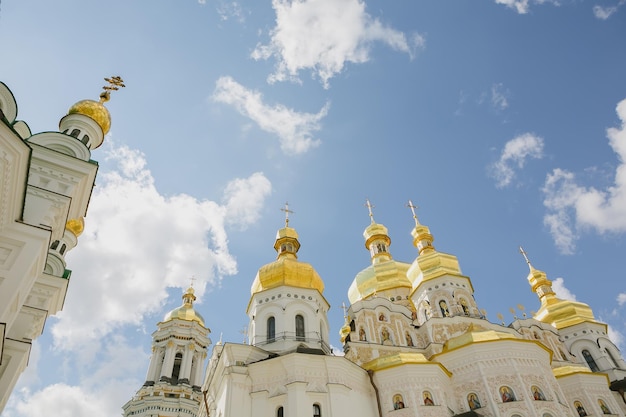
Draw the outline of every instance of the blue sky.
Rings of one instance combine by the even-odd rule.
[[[458,256],[463,273],[471,277],[477,302],[494,323],[501,312],[509,324],[512,306],[534,311],[539,305],[526,280],[528,269],[517,248],[522,245],[536,268],[546,271],[561,296],[589,303],[597,317],[610,325],[612,339],[623,349],[626,253],[626,5],[624,1],[474,0],[440,1],[284,0],[265,1],[183,0],[157,2],[4,0],[0,5],[1,77],[18,99],[18,116],[36,132],[57,129],[59,120],[76,100],[98,97],[103,77],[120,74],[128,85],[108,102],[113,125],[104,145],[91,154],[101,164],[83,235],[67,260],[73,272],[63,313],[48,320],[44,334],[35,342],[28,367],[2,416],[75,415],[114,416],[145,380],[153,329],[166,312],[179,305],[182,292],[195,276],[199,310],[212,330],[212,341],[242,341],[250,286],[259,267],[274,260],[273,240],[285,217],[279,210],[287,200],[301,241],[300,260],[312,263],[325,281],[330,313],[332,344],[340,351],[338,331],[343,322],[342,305],[353,277],[370,263],[361,232],[370,223],[364,200],[371,199],[375,220],[388,226],[393,258],[410,263],[417,256],[409,234],[414,222],[406,201],[419,205],[418,218],[433,231],[436,249]]]

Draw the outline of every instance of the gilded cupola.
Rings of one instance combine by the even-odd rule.
[[[175,308],[165,315],[163,322],[165,322],[176,319],[184,320],[189,321],[194,321],[198,323],[203,326],[205,325],[204,319],[193,307],[193,303],[196,299],[193,287],[189,287],[183,295],[182,298],[184,303],[179,307]]]
[[[124,87],[123,80],[118,76],[114,76],[116,77],[104,78],[109,84],[103,87],[104,91],[100,95],[99,101],[90,100],[88,99],[77,102],[68,110],[68,115],[75,114],[80,114],[88,117],[95,121],[100,126],[103,135],[106,135],[109,131],[111,124],[111,117],[109,111],[104,105],[110,98],[110,92],[117,90],[121,87]]]
[[[539,310],[535,313],[534,318],[545,323],[550,324],[559,330],[573,325],[585,322],[592,322],[597,323],[592,310],[587,304],[576,301],[565,300],[558,298],[552,288],[552,283],[547,277],[545,272],[535,269],[531,263],[525,251],[520,246],[520,251],[524,257],[529,267],[528,281],[531,286],[531,290],[536,293],[541,303]]]
[[[365,241],[365,247],[370,251],[371,261],[371,265],[364,269],[356,275],[349,289],[348,294],[350,304],[355,302],[386,291],[404,288],[410,290],[411,284],[407,277],[407,271],[410,265],[406,263],[393,260],[392,256],[389,251],[391,240],[388,234],[388,230],[385,226],[374,221],[372,210],[373,207],[368,200],[366,205],[369,209],[370,223],[363,233]]]
[[[409,278],[413,284],[413,288],[417,288],[421,283],[446,275],[450,275],[463,277],[459,264],[458,259],[453,255],[436,251],[433,243],[434,239],[428,227],[420,223],[415,212],[415,207],[410,200],[407,207],[411,208],[415,225],[411,233],[414,245],[418,251],[418,256],[412,264],[408,273]]]
[[[286,216],[285,227],[278,230],[274,246],[277,253],[277,259],[273,262],[265,265],[260,268],[251,286],[251,295],[256,293],[281,286],[290,286],[300,288],[306,288],[317,289],[322,295],[324,288],[324,284],[320,276],[310,264],[298,260],[297,253],[300,247],[300,243],[298,239],[298,234],[294,228],[289,227],[289,220],[288,215],[290,212],[287,205],[285,210]]]

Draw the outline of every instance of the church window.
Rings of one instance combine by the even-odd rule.
[[[605,414],[612,414],[612,413],[603,400],[599,399],[598,401],[598,405],[599,405],[604,415]]]
[[[182,362],[182,353],[178,352],[175,356],[173,368],[172,373],[172,383],[175,384],[179,381],[178,380],[180,374],[180,370]]]
[[[355,331],[356,330],[355,321],[353,320],[351,320],[350,325],[350,329],[351,331]]]
[[[275,316],[274,318],[273,316],[268,318],[267,323],[267,342],[270,343],[275,341]]]
[[[52,243],[51,248],[51,249],[56,250],[60,242],[57,240],[56,240]]]
[[[80,132],[80,130],[78,129],[73,129],[71,133],[70,132],[70,136],[73,136],[71,137],[77,138],[79,136]]]
[[[321,408],[319,404],[313,404],[313,417],[321,417]]]
[[[468,316],[470,315],[469,310],[469,308],[465,299],[463,298],[461,298],[460,302],[464,315]]]
[[[296,340],[304,341],[305,339],[305,332],[304,317],[301,315],[296,315],[295,319],[296,333]]]
[[[277,410],[276,417],[284,417],[284,410],[282,406],[279,406]]]
[[[66,244],[63,244],[60,249],[59,251],[62,256],[65,252],[67,248]]]
[[[439,304],[440,309],[442,317],[448,317],[450,316],[446,301],[444,300],[440,300],[438,304]]]
[[[610,349],[605,349],[609,357],[615,366],[615,367],[619,367],[619,366],[616,359],[613,355]]]
[[[90,139],[88,135],[84,135],[82,139],[81,140],[82,143],[88,146],[89,142]]]
[[[584,350],[583,349],[582,354],[590,369],[594,372],[598,372],[600,371],[593,357],[589,351],[588,350]]]

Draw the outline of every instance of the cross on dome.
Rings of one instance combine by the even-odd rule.
[[[370,219],[372,224],[376,222],[375,221],[373,215],[372,208],[376,207],[375,206],[371,204],[370,200],[367,197],[365,206],[368,208],[369,214]]]
[[[289,216],[290,212],[291,214],[295,213],[293,211],[289,209],[289,205],[287,201],[285,204],[285,207],[280,209],[281,211],[285,212],[285,227],[289,227]]]
[[[407,208],[408,207],[409,207],[413,215],[413,219],[415,220],[416,227],[419,223],[419,222],[415,209],[419,208],[419,207],[413,204],[411,200],[408,200]]]

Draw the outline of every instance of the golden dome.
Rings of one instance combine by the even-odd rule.
[[[410,266],[409,264],[391,259],[386,261],[376,263],[367,267],[356,275],[348,291],[348,297],[351,304],[383,291],[398,288],[405,287],[410,290],[412,287],[411,283],[407,277],[407,272]]]
[[[82,114],[94,120],[101,128],[104,136],[108,133],[111,125],[111,119],[109,111],[101,102],[92,100],[83,100],[76,103],[68,110],[68,114]]]
[[[524,250],[520,246],[520,252],[524,257],[529,267],[529,272],[527,279],[531,286],[531,290],[536,293],[541,302],[541,306],[538,312],[534,316],[535,319],[553,326],[559,330],[573,325],[585,322],[591,322],[598,323],[595,318],[592,310],[587,304],[576,301],[565,300],[558,298],[552,288],[552,282],[547,278],[547,274],[543,271],[534,268]]]
[[[298,235],[294,228],[284,227],[277,232],[274,248],[278,252],[278,256],[275,261],[260,268],[252,284],[251,291],[251,295],[256,293],[281,286],[290,286],[300,288],[305,288],[316,289],[322,294],[324,289],[324,284],[320,276],[309,263],[301,262],[297,260],[297,252],[300,248],[300,244],[298,240]]]
[[[370,245],[374,239],[381,239],[385,240],[387,245],[390,245],[391,241],[388,235],[388,229],[384,225],[373,222],[365,229],[363,234],[365,241],[365,246],[369,251]]]
[[[66,224],[66,229],[70,231],[76,237],[78,237],[83,233],[84,229],[84,218],[80,217],[80,218],[68,220]]]
[[[443,352],[447,352],[470,344],[495,341],[504,340],[519,340],[517,337],[510,333],[485,329],[480,326],[475,327],[472,323],[465,333],[452,338],[445,342],[443,349]]]
[[[194,293],[194,289],[190,286],[182,297],[183,301],[183,305],[172,310],[166,314],[163,320],[164,322],[172,320],[177,319],[188,321],[194,321],[198,323],[203,326],[205,325],[204,319],[193,307],[193,303],[196,299]]]

